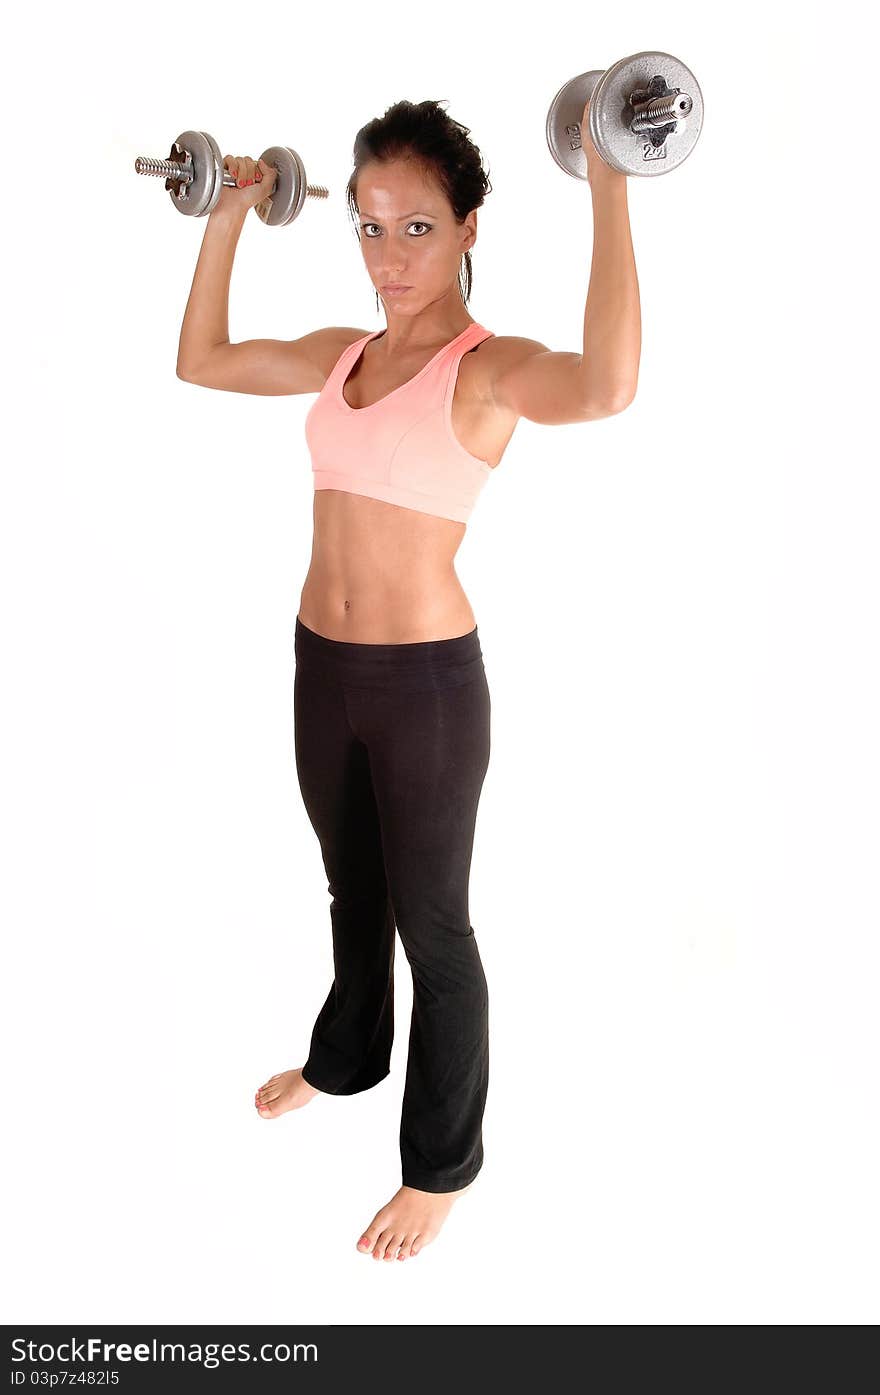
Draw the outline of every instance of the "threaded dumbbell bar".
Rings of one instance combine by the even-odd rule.
[[[669,53],[644,51],[619,61],[606,70],[590,70],[566,82],[551,102],[546,121],[546,136],[553,159],[567,174],[586,180],[587,168],[581,142],[581,124],[584,109],[589,98],[589,132],[598,154],[614,169],[626,175],[657,176],[674,170],[690,153],[699,137],[703,118],[703,98],[694,74]]]
[[[135,159],[135,170],[138,174],[164,178],[175,209],[188,216],[206,216],[216,205],[223,186],[234,187],[237,180],[223,167],[223,159],[217,142],[207,132],[183,131],[172,145],[168,158],[163,160],[140,156]],[[270,226],[287,226],[295,220],[308,197],[326,199],[330,193],[325,186],[308,184],[303,163],[296,151],[287,146],[272,146],[263,151],[260,159],[278,171],[273,192],[253,208],[262,222]]]

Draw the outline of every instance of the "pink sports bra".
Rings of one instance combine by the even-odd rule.
[[[344,400],[343,385],[366,343],[387,331],[380,330],[358,339],[342,352],[305,420],[305,433],[311,456],[315,490],[334,489],[370,497],[428,514],[465,523],[493,467],[467,452],[453,434],[451,417],[453,394],[462,355],[493,334],[475,321],[443,348],[416,375],[378,401],[358,410]]]

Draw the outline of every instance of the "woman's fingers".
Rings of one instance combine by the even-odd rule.
[[[258,168],[258,163],[252,157],[228,155],[224,157],[224,167],[236,180],[236,187],[245,187],[256,182],[262,178],[262,173]]]

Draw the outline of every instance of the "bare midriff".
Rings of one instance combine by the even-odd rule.
[[[477,621],[454,568],[454,558],[466,530],[466,524],[406,509],[379,500],[335,490],[319,490],[314,493],[314,528],[311,561],[301,595],[299,618],[304,625],[327,638],[358,643],[407,643],[453,638],[473,631]]]

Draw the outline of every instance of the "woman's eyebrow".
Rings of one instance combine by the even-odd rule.
[[[365,211],[362,211],[360,216],[368,218],[374,221],[380,221],[375,214],[373,215]],[[396,221],[402,221],[406,218],[411,217],[420,210],[414,210],[409,213],[403,215]],[[433,217],[439,216],[426,211],[424,216]]]

